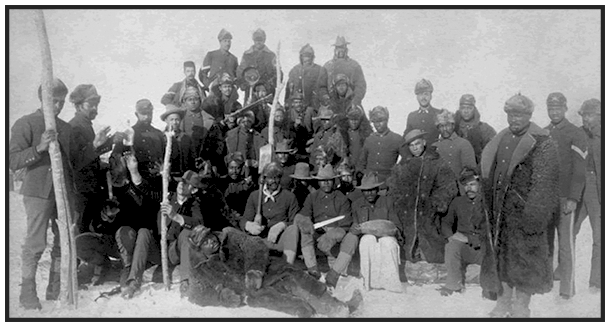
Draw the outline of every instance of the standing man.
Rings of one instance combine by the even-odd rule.
[[[432,107],[431,103],[433,87],[430,81],[425,79],[423,79],[417,83],[415,87],[415,92],[420,108],[417,110],[410,113],[407,118],[407,124],[403,136],[415,129],[422,130],[427,133],[425,138],[428,145],[431,145],[438,140],[439,132],[434,123],[435,116],[441,113],[439,109]]]
[[[456,131],[457,135],[469,141],[473,147],[477,164],[479,164],[481,153],[486,144],[496,135],[496,131],[488,124],[480,121],[480,114],[476,106],[476,101],[474,96],[470,94],[465,94],[460,98],[459,107],[455,120]]]
[[[349,140],[348,145],[348,155],[350,164],[355,166],[358,162],[360,156],[361,150],[364,145],[366,139],[370,136],[373,131],[370,125],[370,123],[361,106],[353,106],[347,111],[347,115],[349,127],[347,132]]]
[[[585,132],[571,123],[565,116],[567,109],[567,100],[561,92],[550,93],[547,99],[547,110],[551,122],[545,129],[549,130],[551,137],[558,145],[560,179],[559,183],[560,201],[559,216],[557,222],[548,233],[554,234],[557,228],[559,247],[559,263],[555,275],[560,281],[560,296],[567,300],[575,294],[574,268],[575,253],[573,228],[575,224],[574,214],[578,202],[580,202],[585,184],[587,144]]]
[[[352,102],[357,105],[361,105],[363,99],[366,93],[367,84],[361,67],[359,63],[348,56],[348,50],[347,45],[351,43],[346,41],[345,37],[338,35],[334,45],[335,49],[333,58],[323,65],[328,73],[328,80],[329,90],[333,91],[335,88],[336,75],[341,74],[345,74],[352,85],[354,89],[354,96]]]
[[[543,294],[551,291],[553,284],[552,257],[550,253],[551,247],[547,233],[559,204],[559,192],[558,183],[559,173],[557,147],[547,131],[530,121],[534,107],[533,101],[519,93],[507,100],[504,107],[509,127],[503,130],[490,141],[482,152],[481,169],[487,204],[491,206],[490,211],[491,233],[493,240],[486,240],[485,244],[493,244],[495,252],[486,252],[481,269],[481,283],[484,293],[491,292],[498,294],[497,304],[490,314],[493,317],[530,317],[529,305],[532,294]],[[497,264],[490,264],[490,257],[497,256]],[[492,284],[484,282],[495,276],[496,282]]]
[[[270,93],[274,94],[276,86],[277,77],[275,63],[276,55],[265,45],[266,37],[266,32],[259,27],[253,34],[252,38],[254,43],[251,48],[245,51],[242,57],[242,59],[237,70],[238,85],[242,91],[245,91],[245,99],[250,99],[250,89],[249,84],[245,80],[243,74],[247,68],[252,67],[258,71],[260,78],[259,80]]]
[[[404,141],[401,136],[393,132],[388,127],[389,113],[386,107],[377,106],[370,111],[369,115],[376,132],[367,137],[360,152],[360,156],[357,165],[357,171],[364,173],[377,172],[379,180],[383,182],[390,176],[392,169],[396,163],[398,158],[400,149]]]
[[[164,131],[170,131],[172,134],[172,148],[170,158],[171,165],[170,170],[170,174],[174,177],[182,176],[186,171],[194,168],[195,164],[195,157],[193,151],[192,139],[180,128],[181,122],[185,115],[185,111],[171,104],[166,105],[166,111],[160,117],[167,125]],[[164,150],[167,142],[164,137]]]
[[[248,172],[245,176],[252,176],[254,181],[258,179],[258,165],[260,158],[260,148],[267,143],[267,142],[263,136],[252,128],[255,120],[254,112],[247,110],[239,120],[239,126],[233,129],[227,133],[226,142],[226,146],[228,153],[241,152],[244,156],[246,161],[245,165]]]
[[[46,300],[57,300],[60,289],[60,258],[59,231],[57,224],[57,211],[53,185],[51,163],[48,151],[50,143],[55,140],[59,142],[66,185],[69,199],[74,196],[72,166],[70,162],[73,149],[70,125],[57,117],[63,108],[68,90],[64,83],[58,79],[54,79],[52,87],[53,106],[56,123],[56,131],[45,130],[43,111],[40,108],[33,113],[18,119],[11,130],[11,137],[9,145],[9,164],[11,170],[25,169],[25,174],[20,192],[23,196],[23,200],[27,221],[27,228],[21,256],[22,279],[19,303],[27,310],[42,308],[36,290],[36,274],[38,263],[46,247],[48,226],[50,222],[54,236],[51,254],[51,263],[49,281],[46,294]],[[38,87],[38,97],[42,105],[42,89]]]
[[[217,85],[218,79],[225,73],[229,74],[234,79],[237,75],[238,62],[237,57],[230,53],[232,34],[223,28],[219,33],[218,38],[220,45],[220,49],[208,52],[205,57],[202,66],[199,71],[199,79],[204,85],[208,89],[213,92],[213,88]],[[233,92],[233,96],[236,101],[237,98],[237,92]]]
[[[334,88],[329,92],[330,100],[330,106],[334,114],[341,115],[345,116],[350,108],[354,107],[353,101],[354,95],[353,87],[350,82],[348,77],[344,74],[336,74],[334,81]]]
[[[591,99],[584,102],[580,108],[579,113],[582,117],[583,121],[583,129],[586,133],[588,146],[588,153],[586,157],[586,180],[583,195],[583,199],[578,206],[576,212],[578,218],[574,230],[574,235],[578,234],[581,224],[588,215],[591,224],[593,240],[590,277],[589,282],[589,287],[594,291],[600,292],[601,286],[601,205],[602,199],[601,194],[603,169],[602,165],[601,142],[602,135],[601,126],[601,102],[596,99]]]
[[[173,84],[167,92],[163,96],[160,102],[164,105],[171,103],[177,106],[181,106],[185,92],[188,87],[194,87],[202,100],[205,96],[205,92],[200,86],[198,82],[195,77],[196,68],[193,61],[186,61],[183,65],[184,72],[185,78],[184,80]]]
[[[454,131],[455,127],[454,118],[454,114],[445,109],[441,109],[441,113],[435,116],[435,124],[440,132],[441,138],[433,144],[436,148],[442,159],[446,161],[451,168],[457,178],[464,167],[477,167],[474,151],[471,144],[466,140],[458,136]]]
[[[219,86],[212,89],[211,93],[204,101],[202,105],[202,109],[214,118],[217,123],[225,124],[224,119],[230,114],[243,107],[241,105],[237,100],[237,97],[233,96],[234,92],[236,94],[234,86],[234,78],[227,73],[223,73],[218,82]]]
[[[90,218],[101,208],[99,190],[100,192],[101,164],[100,155],[111,150],[113,139],[107,135],[111,127],[106,127],[95,133],[92,126],[92,121],[96,118],[101,97],[94,86],[89,84],[80,84],[72,92],[69,98],[76,108],[75,117],[69,122],[72,127],[72,133],[75,144],[75,155],[72,159],[77,193],[77,210],[79,214],[79,218],[76,223],[78,231],[82,233],[87,229],[90,223]]]
[[[299,55],[299,64],[295,65],[289,73],[288,81],[285,94],[285,103],[288,103],[290,99],[294,99],[293,94],[300,93],[303,97],[303,106],[307,109],[311,107],[316,114],[321,104],[327,105],[330,99],[328,94],[327,79],[327,70],[323,67],[314,63],[315,54],[313,49],[308,43],[300,49]]]

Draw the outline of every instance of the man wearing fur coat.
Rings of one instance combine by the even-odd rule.
[[[485,296],[492,298],[497,297],[497,304],[490,314],[493,317],[530,317],[529,306],[531,295],[547,293],[552,289],[553,280],[551,248],[547,233],[555,212],[559,208],[558,185],[559,174],[557,148],[548,131],[530,121],[534,107],[533,101],[519,93],[506,101],[504,108],[509,126],[500,132],[486,145],[481,156],[481,171],[487,203],[491,208],[490,229],[485,235],[487,239],[482,243],[491,247],[493,251],[485,251],[481,269],[481,284]]]

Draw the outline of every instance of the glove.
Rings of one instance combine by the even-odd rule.
[[[341,241],[346,234],[345,230],[341,228],[335,227],[330,227],[332,228],[328,228],[325,234],[326,235],[327,235],[333,240],[336,242],[337,242]]]
[[[254,222],[248,221],[245,226],[246,231],[253,235],[258,235],[263,231],[264,227]]]
[[[268,241],[272,243],[276,243],[278,237],[286,227],[286,224],[283,222],[279,222],[271,227],[269,230],[267,240]]]
[[[310,217],[305,216],[300,214],[297,214],[294,219],[294,222],[297,226],[301,232],[301,233],[310,235],[314,233],[314,229],[313,224]]]
[[[325,253],[329,253],[332,248],[337,242],[327,233],[318,238],[317,242],[317,246],[319,250]]]
[[[349,231],[352,235],[353,234],[357,236],[361,234],[362,234],[361,228],[360,224],[354,224],[356,225],[352,225]]]
[[[439,213],[445,213],[447,210],[448,209],[446,204],[441,204],[437,206],[437,210],[435,210]]]

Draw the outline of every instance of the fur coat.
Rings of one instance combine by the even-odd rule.
[[[559,208],[558,191],[558,162],[557,149],[548,132],[531,122],[528,130],[514,150],[502,189],[494,190],[493,184],[495,161],[500,141],[504,135],[511,132],[506,128],[492,139],[483,150],[481,158],[481,169],[486,200],[490,210],[490,228],[483,243],[487,247],[491,247],[492,251],[486,250],[482,263],[480,279],[484,295],[491,298],[500,294],[499,282],[505,282],[521,291],[533,294],[542,294],[550,291],[553,285],[552,254],[552,245],[547,233],[553,221],[554,210]]]
[[[398,228],[403,231],[404,247],[403,258],[416,263],[419,259],[415,254],[417,247],[421,249],[428,263],[443,263],[445,241],[441,231],[441,220],[453,198],[458,194],[457,182],[452,170],[440,157],[434,148],[427,148],[421,157],[408,157],[393,168],[392,174],[386,182],[389,187],[389,192],[393,198],[396,210],[402,225]]]

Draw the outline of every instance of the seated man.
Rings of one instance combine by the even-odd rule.
[[[252,128],[255,121],[255,117],[253,111],[248,110],[244,112],[238,121],[239,126],[233,129],[228,132],[225,140],[227,153],[240,152],[244,155],[246,168],[248,171],[248,176],[253,176],[254,180],[258,178],[258,162],[260,159],[260,148],[267,143],[267,142],[263,136]]]
[[[282,175],[282,169],[277,163],[273,162],[266,165],[263,171],[263,182],[262,195],[260,190],[251,193],[247,201],[246,207],[240,224],[243,230],[252,235],[262,237],[268,248],[283,252],[288,263],[293,264],[296,256],[299,234],[297,226],[293,225],[293,220],[299,209],[298,203],[296,197],[289,191],[281,186],[280,182]],[[259,212],[257,214],[257,206],[261,205]],[[263,195],[262,203],[258,201]]]
[[[464,290],[465,271],[469,264],[481,264],[483,256],[481,248],[481,240],[486,229],[486,210],[481,194],[479,176],[474,168],[466,167],[460,173],[459,181],[465,191],[465,195],[455,198],[450,204],[447,215],[442,222],[442,232],[447,241],[445,248],[445,264],[447,268],[447,278],[444,286],[438,289],[443,297]]]
[[[344,304],[331,296],[324,285],[308,274],[280,261],[271,262],[266,246],[261,238],[250,236],[234,228],[226,228],[220,233],[213,232],[202,226],[197,226],[190,236],[191,250],[192,282],[188,290],[188,301],[201,306],[214,306],[237,307],[247,304],[252,307],[259,307],[275,310],[300,317],[310,317],[315,314],[333,317],[346,317],[362,303],[362,297],[359,291],[354,292],[353,298]]]
[[[293,179],[289,189],[296,197],[300,208],[302,208],[306,199],[310,193],[313,193],[316,189],[312,184],[312,178],[310,174],[310,165],[304,162],[300,162],[295,165],[295,173],[289,176]]]
[[[379,182],[376,173],[372,172],[363,177],[362,185],[355,187],[361,190],[364,196],[352,203],[353,224],[350,230],[350,234],[361,235],[359,247],[360,261],[360,272],[364,279],[365,289],[384,289],[394,292],[402,293],[402,285],[399,278],[400,248],[397,238],[400,233],[398,228],[401,224],[394,208],[392,199],[384,195],[379,195],[379,187],[385,182]]]
[[[339,186],[336,188],[339,190],[345,195],[347,196],[351,204],[355,203],[355,201],[362,197],[362,193],[356,186],[359,180],[354,178],[354,166],[344,161],[336,169],[340,176]]]
[[[330,269],[325,279],[327,285],[335,287],[341,274],[345,273],[358,244],[358,236],[346,233],[352,222],[350,210],[350,204],[348,198],[335,188],[335,180],[336,176],[331,165],[327,164],[314,178],[318,180],[320,188],[308,196],[299,214],[295,217],[295,221],[301,233],[301,247],[305,263],[310,273],[317,276],[319,275],[314,247],[317,242],[318,249],[327,255]],[[343,215],[345,217],[318,230],[314,230],[313,224]],[[332,246],[340,242],[340,254],[335,258],[331,253]]]
[[[221,189],[224,193],[225,200],[230,211],[232,217],[238,218],[238,223],[243,214],[248,197],[255,189],[255,184],[252,180],[252,176],[245,176],[244,163],[245,161],[242,152],[234,152],[229,154],[224,158],[228,169],[228,175],[221,177],[220,183]],[[236,224],[234,227],[238,227]]]
[[[290,176],[295,172],[295,168],[294,155],[297,151],[292,146],[293,142],[290,140],[283,140],[282,142],[276,143],[275,150],[275,158],[280,167],[283,171],[282,176],[280,183],[283,188],[288,189],[290,186],[292,179]]]

